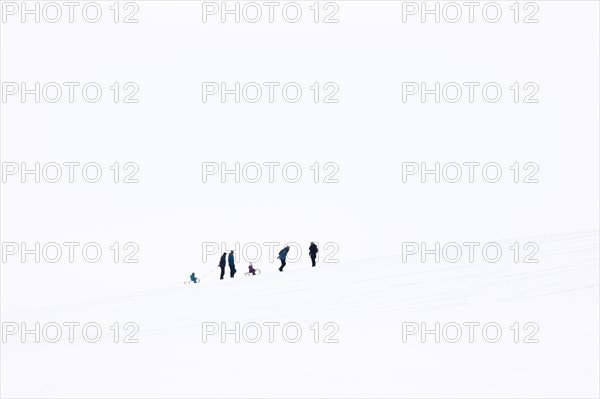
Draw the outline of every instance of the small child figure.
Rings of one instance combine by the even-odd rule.
[[[252,263],[250,263],[249,267],[248,265],[249,273],[252,273],[250,274],[255,275],[256,269],[254,269]]]
[[[197,283],[199,279],[195,276],[195,272],[193,272],[190,276],[191,281],[195,284],[196,283]]]

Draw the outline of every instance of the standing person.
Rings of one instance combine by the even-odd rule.
[[[282,260],[281,261],[281,266],[279,269],[280,272],[282,272],[284,267],[286,266],[286,258],[290,248],[291,247],[287,246],[283,248],[279,253],[278,259]]]
[[[222,280],[224,277],[226,262],[226,253],[224,252],[221,257],[220,259],[219,266],[221,270],[220,279]]]
[[[235,266],[234,255],[234,251],[232,250],[229,255],[228,257],[228,261],[230,269],[230,277],[233,279],[236,272]]]
[[[309,247],[309,253],[312,263],[312,267],[315,267],[316,265],[316,257],[318,252],[318,248],[316,244],[313,242],[312,241]]]

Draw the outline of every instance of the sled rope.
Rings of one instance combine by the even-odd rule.
[[[213,269],[202,276],[203,277],[198,278],[198,281],[200,281],[215,271],[218,267],[218,266],[214,268]]]

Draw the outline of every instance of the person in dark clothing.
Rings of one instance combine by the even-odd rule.
[[[195,276],[195,272],[193,272],[190,276],[190,278],[193,283],[197,283],[198,282],[198,278]]]
[[[220,259],[219,266],[221,270],[220,278],[221,280],[224,278],[226,262],[226,253],[224,252],[221,257]]]
[[[279,253],[278,259],[282,260],[281,261],[281,266],[279,269],[280,272],[282,272],[284,267],[286,266],[286,258],[290,248],[291,247],[287,246],[283,248]]]
[[[255,275],[256,271],[253,266],[251,262],[249,266],[248,265],[249,272],[250,274]]]
[[[309,253],[312,263],[312,267],[315,267],[316,265],[316,258],[318,251],[317,245],[313,242],[312,241],[309,247]]]
[[[236,272],[235,266],[234,253],[235,252],[231,251],[228,257],[228,261],[230,270],[230,277],[233,278]]]

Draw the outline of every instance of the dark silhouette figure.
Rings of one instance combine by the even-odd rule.
[[[233,278],[236,272],[235,266],[234,253],[235,252],[231,251],[228,257],[228,261],[230,270],[230,277]]]
[[[252,263],[250,263],[250,265],[248,267],[249,273],[252,273],[250,274],[255,275],[256,271],[256,269],[254,269]]]
[[[219,266],[221,270],[220,279],[222,280],[224,277],[226,262],[226,253],[224,252],[220,259]]]
[[[287,246],[283,248],[279,253],[278,259],[282,260],[281,261],[281,266],[279,269],[280,272],[282,272],[284,267],[286,266],[286,258],[290,248],[291,247]]]
[[[190,276],[190,278],[193,283],[197,283],[198,282],[198,278],[195,276],[195,272],[193,272]]]
[[[312,267],[315,267],[316,265],[316,258],[318,251],[317,245],[313,242],[312,241],[309,247],[309,253],[312,263]]]

